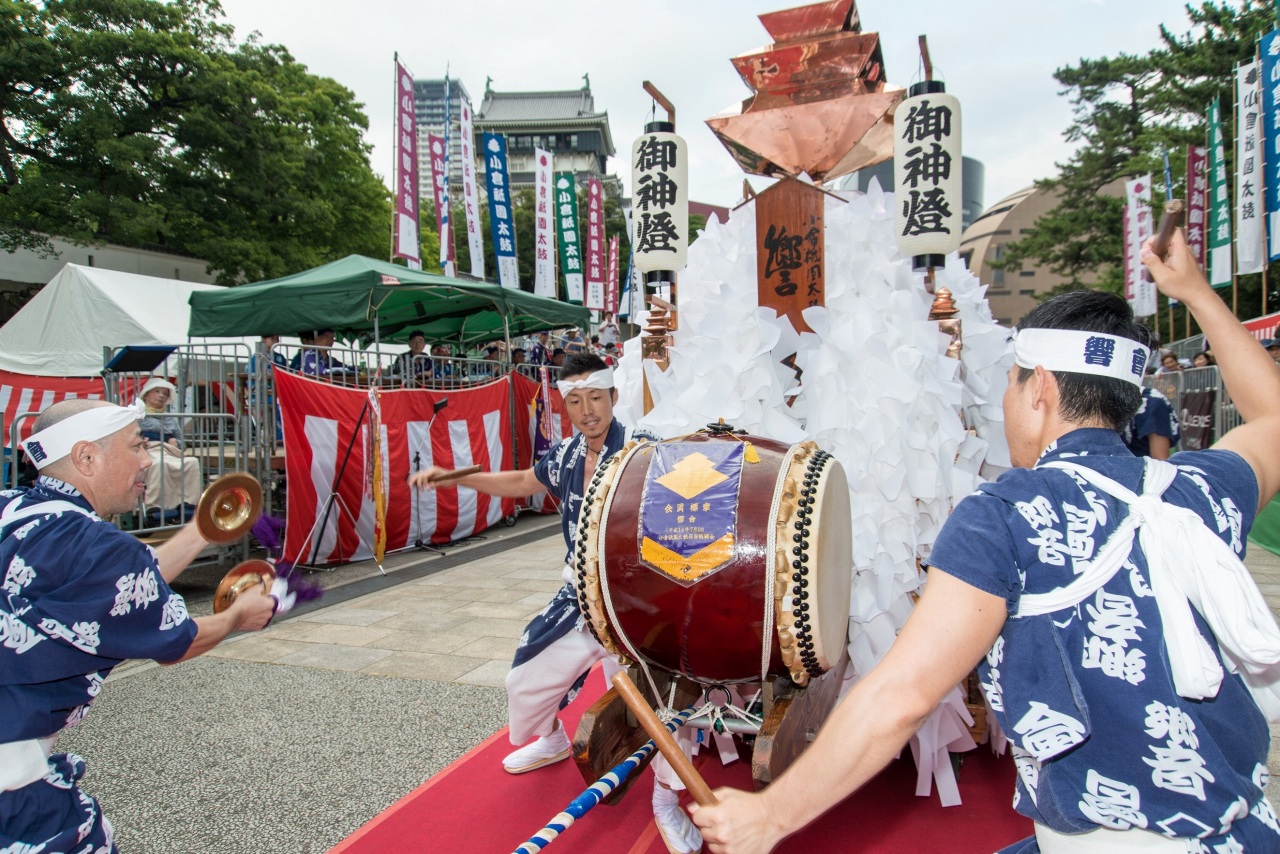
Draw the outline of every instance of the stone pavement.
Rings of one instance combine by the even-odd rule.
[[[546,526],[543,538],[508,551],[467,560],[462,564],[405,582],[398,578],[416,566],[429,570],[439,558],[423,557],[402,564],[374,590],[330,605],[338,590],[326,596],[321,607],[279,623],[258,634],[241,636],[216,648],[209,655],[238,660],[502,688],[518,639],[529,619],[545,607],[561,583],[564,548],[559,526]]]

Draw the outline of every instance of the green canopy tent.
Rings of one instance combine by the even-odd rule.
[[[274,280],[223,289],[195,292],[190,299],[190,337],[233,335],[296,334],[318,328],[331,328],[344,337],[367,341],[402,340],[410,329],[424,329],[429,339],[468,344],[565,326],[585,328],[590,314],[586,308],[508,288],[432,274],[357,255],[353,255],[320,267]]]

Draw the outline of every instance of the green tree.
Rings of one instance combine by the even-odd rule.
[[[1088,286],[1123,291],[1122,199],[1116,182],[1148,172],[1161,176],[1164,151],[1170,152],[1177,194],[1185,187],[1185,145],[1205,142],[1205,110],[1211,98],[1218,97],[1230,113],[1235,64],[1253,58],[1258,37],[1276,25],[1273,4],[1246,0],[1237,7],[1206,2],[1185,7],[1191,29],[1178,36],[1167,26],[1161,27],[1161,46],[1146,55],[1082,60],[1078,65],[1059,69],[1054,75],[1074,105],[1074,121],[1063,135],[1080,146],[1054,177],[1037,182],[1039,188],[1058,193],[1058,203],[1019,240],[1008,245],[1006,258],[997,266],[1013,270],[1033,260],[1070,279],[1058,292]],[[1261,303],[1258,277],[1243,277],[1240,315],[1252,316]],[[1230,160],[1232,129],[1228,127],[1227,151]],[[1163,190],[1163,181],[1156,180],[1157,191]]]
[[[333,81],[309,74],[283,47],[262,45],[253,39],[238,45],[215,0],[54,0],[41,4],[20,0],[0,1],[0,248],[47,248],[46,234],[84,243],[108,241],[128,246],[149,246],[203,257],[223,283],[283,275],[355,252],[382,256],[389,242],[390,210],[387,191],[372,171],[362,136],[368,122],[351,92]]]

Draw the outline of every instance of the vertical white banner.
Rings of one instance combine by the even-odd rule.
[[[557,298],[555,275],[555,252],[553,223],[552,184],[553,160],[550,152],[542,149],[535,149],[535,264],[534,291],[536,295]]]
[[[462,160],[463,193],[470,260],[471,275],[480,279],[485,279],[484,247],[479,210],[475,166],[474,137],[471,107],[465,100],[460,103],[460,152]]]
[[[1130,302],[1136,317],[1153,316],[1156,312],[1156,289],[1140,259],[1141,245],[1153,235],[1153,228],[1150,204],[1151,198],[1151,174],[1126,182],[1126,253],[1126,294],[1130,295]]]
[[[1257,61],[1237,66],[1237,99],[1236,214],[1236,274],[1258,273],[1263,270],[1264,250],[1263,190],[1260,133],[1261,110],[1259,99],[1258,66]]]

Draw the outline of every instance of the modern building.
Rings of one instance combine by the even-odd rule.
[[[414,79],[414,103],[418,137],[418,149],[420,198],[429,200],[434,198],[431,186],[432,175],[427,136],[433,135],[445,136],[446,79]],[[448,84],[450,157],[449,170],[451,187],[460,189],[462,179],[460,121],[460,104],[465,103],[470,106],[471,100],[468,91],[459,80],[450,78]],[[460,190],[455,188],[454,195],[460,198]]]
[[[1038,219],[1058,205],[1058,192],[1041,190],[1033,185],[1013,193],[997,202],[969,227],[962,236],[960,253],[971,271],[988,287],[987,296],[994,318],[1001,324],[1014,325],[1037,304],[1040,295],[1070,280],[1046,268],[1025,260],[1017,270],[993,269],[991,262],[1004,259],[1007,245],[1023,238]],[[1102,187],[1101,194],[1122,196],[1124,192],[1124,178]],[[1089,285],[1092,277],[1083,277],[1082,281]]]
[[[47,256],[33,250],[21,249],[11,253],[0,252],[0,325],[5,322],[68,263],[156,277],[208,284],[213,283],[214,278],[207,270],[208,262],[201,259],[154,250],[124,247],[112,244],[80,245],[55,237],[49,237],[53,252]]]
[[[976,221],[983,211],[985,166],[977,159],[965,156],[962,160],[962,228],[967,229]],[[867,190],[872,178],[877,179],[881,188],[887,191],[894,191],[894,169],[892,157],[890,159],[852,173],[837,180],[836,188],[842,190],[854,189],[863,192]]]
[[[606,173],[607,159],[615,153],[607,111],[597,111],[587,75],[584,75],[584,84],[580,89],[525,92],[498,92],[487,85],[481,105],[473,120],[477,137],[483,132],[503,133],[507,138],[510,184],[513,188],[532,187],[535,181],[534,151],[539,148],[553,152],[554,171],[574,171],[580,185],[588,176],[601,179],[606,196],[618,198],[622,197],[622,185],[617,177]]]

